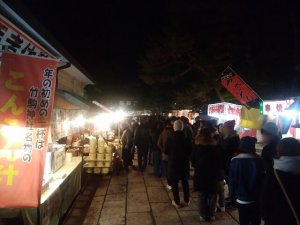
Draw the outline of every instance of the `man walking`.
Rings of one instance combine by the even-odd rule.
[[[138,159],[138,167],[139,171],[143,172],[146,170],[148,159],[148,153],[150,145],[150,139],[151,141],[150,135],[149,128],[145,118],[142,118],[140,126],[136,128],[134,140],[137,147]]]

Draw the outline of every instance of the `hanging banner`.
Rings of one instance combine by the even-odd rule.
[[[51,120],[51,114],[53,106],[56,78],[56,68],[57,64],[56,60],[40,58],[29,56],[23,56],[12,53],[4,52],[1,58],[0,79],[0,184],[0,208],[36,207],[38,206],[42,185],[43,172],[47,147],[48,132]]]
[[[223,73],[223,75],[221,78],[221,82],[224,87],[241,103],[245,105],[250,102],[258,98],[257,94],[244,82],[238,74],[234,73],[234,72],[231,68],[227,68]]]
[[[5,50],[19,54],[29,55],[41,57],[45,57],[46,58],[50,56],[50,57],[54,58],[50,53],[32,39],[14,25],[2,15],[0,15],[0,44],[1,50]]]

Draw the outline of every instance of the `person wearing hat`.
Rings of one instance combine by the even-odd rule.
[[[191,153],[189,146],[190,145],[189,140],[185,138],[184,129],[184,123],[180,120],[176,120],[173,127],[175,131],[171,135],[167,142],[165,152],[168,158],[168,180],[171,186],[174,199],[171,204],[176,208],[180,208],[182,205],[180,200],[179,189],[178,185],[180,180],[181,181],[184,194],[184,201],[183,205],[189,205],[190,201],[190,196],[188,179],[189,171],[189,165]]]
[[[262,156],[264,163],[267,174],[273,170],[273,160],[274,158],[277,154],[276,147],[279,141],[279,135],[278,128],[276,124],[272,122],[268,122],[264,124],[261,130],[262,138],[263,141],[265,145],[263,148],[261,156]]]
[[[274,159],[274,169],[266,177],[262,192],[261,207],[262,216],[266,225],[296,225],[300,224],[300,153],[300,145],[299,141],[293,138],[285,138],[280,140],[277,146],[277,151],[279,158]]]
[[[238,209],[239,215],[239,219],[240,225],[261,225],[261,219],[259,203],[259,199],[261,191],[262,183],[264,175],[264,167],[262,159],[256,154],[255,144],[257,140],[255,138],[247,136],[241,139],[238,147],[240,154],[239,154],[231,160],[230,166],[229,181],[229,192],[231,200],[237,202]]]

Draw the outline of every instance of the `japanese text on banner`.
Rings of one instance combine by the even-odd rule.
[[[56,61],[51,59],[45,59],[28,56],[23,56],[12,53],[4,52],[2,56],[0,79],[0,89],[1,93],[0,104],[0,187],[1,191],[0,196],[0,207],[37,207],[42,183],[42,177],[44,165],[44,159],[47,146],[48,129],[50,125],[53,104],[56,79]],[[29,188],[27,183],[31,183]],[[18,197],[14,194],[19,193]]]

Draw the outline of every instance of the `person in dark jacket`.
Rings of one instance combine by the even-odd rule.
[[[122,153],[123,165],[125,170],[128,171],[129,167],[133,165],[132,157],[131,153],[133,146],[133,131],[132,131],[129,123],[124,123],[122,129],[123,127],[123,132],[121,137],[122,149]]]
[[[237,153],[239,142],[239,137],[234,129],[235,125],[235,120],[231,120],[226,122],[225,122],[222,128],[223,136],[222,134],[223,139],[221,140],[222,154],[223,159],[225,163],[225,177],[226,183],[228,183],[229,169],[231,160]]]
[[[261,225],[261,217],[259,207],[259,198],[261,190],[264,173],[264,167],[262,159],[256,154],[255,143],[257,142],[256,138],[250,137],[248,136],[241,139],[239,143],[239,150],[240,154],[235,157],[231,160],[230,168],[229,181],[229,188],[230,198],[238,203],[239,219],[240,225]]]
[[[262,153],[261,155],[264,161],[265,168],[267,173],[272,172],[273,170],[273,160],[274,158],[277,154],[276,147],[279,141],[279,138],[278,133],[279,135],[278,129],[275,123],[269,122],[265,124],[261,130],[262,138],[265,145],[262,151]]]
[[[218,189],[217,194],[218,200],[217,209],[222,212],[225,212],[225,186],[225,161],[223,157],[221,157],[220,162],[220,173],[218,177]],[[221,156],[222,156],[221,141],[221,137],[220,132],[216,133],[213,134],[213,138],[215,142],[215,144],[219,147],[220,155]]]
[[[185,137],[185,138],[191,142],[191,146],[189,147],[192,147],[193,137],[193,130],[189,122],[189,119],[187,117],[183,116],[181,116],[180,119],[182,121],[184,125],[183,130]]]
[[[167,142],[166,150],[165,152],[168,157],[168,180],[170,181],[172,189],[174,200],[172,201],[172,205],[177,208],[181,207],[178,184],[180,180],[181,181],[184,193],[184,205],[189,205],[190,199],[189,186],[188,182],[189,164],[191,152],[189,151],[188,144],[189,144],[184,134],[183,129],[184,126],[181,120],[176,120],[174,123],[174,131],[171,136]]]
[[[194,180],[194,188],[198,193],[200,221],[213,220],[215,219],[215,211],[217,199],[217,195],[218,179],[220,175],[221,167],[221,153],[213,137],[213,133],[216,131],[212,128],[203,128],[196,137],[194,150],[191,157],[192,165],[195,169]]]
[[[134,138],[134,142],[137,147],[138,161],[138,167],[139,171],[144,172],[146,169],[148,161],[148,154],[150,145],[150,141],[151,141],[149,128],[145,118],[142,118],[140,126],[138,126],[135,132]]]
[[[279,141],[277,148],[279,159],[274,159],[274,169],[271,173],[267,174],[266,181],[262,193],[262,202],[261,206],[262,210],[262,215],[266,225],[297,225],[296,219],[288,202],[281,188],[277,179],[276,179],[274,171],[277,173],[284,187],[294,209],[299,221],[300,213],[300,193],[299,195],[300,187],[300,144],[297,139],[291,138],[285,138]]]
[[[158,144],[158,140],[160,135],[162,131],[162,126],[161,122],[157,121],[151,128],[150,134],[151,138],[151,146],[153,157],[153,165],[154,175],[157,177],[161,177],[162,175],[162,171],[163,167],[162,162],[162,153],[160,150],[160,149],[157,144]]]

